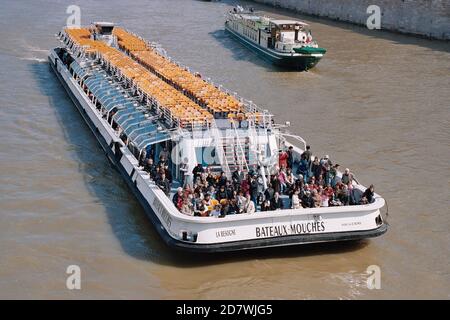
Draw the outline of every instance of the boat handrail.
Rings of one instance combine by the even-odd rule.
[[[303,146],[303,150],[306,150],[306,142],[301,136],[289,133],[290,132],[283,132],[279,130],[278,130],[274,132],[276,135],[279,135],[283,137],[289,137],[297,140],[301,142],[302,142]]]

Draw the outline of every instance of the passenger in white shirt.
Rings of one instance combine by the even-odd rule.
[[[210,216],[215,217],[219,217],[221,213],[221,208],[220,203],[218,206],[217,204],[211,212],[210,211]]]
[[[245,209],[245,213],[254,213],[256,210],[254,202],[251,200],[250,195],[251,194],[247,193],[246,198]]]
[[[298,209],[302,207],[301,205],[301,201],[299,197],[299,191],[300,190],[296,189],[293,194],[292,197],[292,209]]]

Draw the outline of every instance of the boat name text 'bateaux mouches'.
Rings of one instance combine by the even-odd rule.
[[[299,223],[295,224],[285,225],[270,226],[256,227],[255,232],[257,238],[270,237],[284,236],[300,234],[304,234],[325,232],[325,225],[323,221],[317,221],[315,222]]]

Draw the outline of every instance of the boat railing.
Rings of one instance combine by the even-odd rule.
[[[107,59],[103,59],[103,54],[98,51],[100,50],[86,46],[78,46],[76,42],[69,36],[67,36],[68,41],[73,45],[74,50],[85,56],[87,51],[91,49],[95,51],[89,51],[89,54],[93,54],[95,58],[108,66],[108,67],[118,79],[125,82],[127,87],[134,87],[134,91],[138,92],[139,87],[135,81],[124,75],[120,69],[110,64],[112,63]],[[271,122],[270,120],[272,116],[265,110],[260,109],[253,103],[238,96],[236,92],[232,92],[228,90],[221,85],[217,85],[208,78],[204,81],[217,88],[240,101],[244,110],[247,114],[254,113],[258,113],[262,116],[263,120],[262,122],[263,126],[270,126]],[[165,114],[167,120],[170,125],[179,126],[191,129],[196,129],[201,127],[206,128],[209,124],[208,119],[201,119],[201,121],[197,119],[190,120],[186,119],[179,121],[169,113]],[[163,52],[159,50],[162,55],[169,60],[184,68],[187,68],[170,58],[165,51]],[[132,33],[136,37],[147,43],[152,47],[158,47],[153,43],[149,43],[140,37]],[[142,91],[141,93],[141,100],[142,98]]]
[[[284,139],[285,142],[286,138],[287,137],[292,138],[296,140],[301,142],[303,145],[303,150],[306,150],[306,141],[300,136],[293,134],[290,133],[285,131],[286,132],[282,132],[281,130],[277,130],[273,132],[278,136],[283,139]]]

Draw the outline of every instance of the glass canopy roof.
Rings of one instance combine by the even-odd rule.
[[[76,75],[84,80],[84,83],[104,109],[108,112],[117,107],[117,111],[114,115],[113,118],[134,145],[140,150],[144,149],[149,145],[168,140],[171,138],[169,133],[151,118],[147,107],[128,96],[126,89],[116,82],[102,69],[98,67],[81,67],[76,60],[71,65],[72,69]]]

